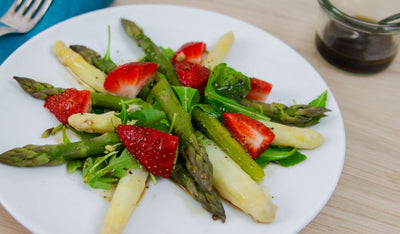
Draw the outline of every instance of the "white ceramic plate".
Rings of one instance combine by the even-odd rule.
[[[120,17],[135,21],[155,43],[175,49],[189,41],[205,41],[210,49],[221,35],[230,30],[234,32],[235,42],[226,60],[227,64],[248,75],[264,79],[275,84],[269,100],[290,104],[295,100],[299,103],[307,103],[327,89],[329,93],[327,106],[333,111],[321,123],[313,128],[324,135],[326,142],[320,148],[310,151],[302,151],[309,157],[305,162],[290,168],[272,166],[266,167],[266,176],[261,186],[268,190],[278,208],[276,219],[272,224],[256,224],[247,216],[225,203],[227,219],[225,223],[212,220],[210,214],[203,210],[200,205],[178,187],[167,180],[159,179],[156,187],[151,183],[125,229],[125,233],[171,233],[175,234],[200,233],[293,233],[299,231],[315,217],[327,202],[335,188],[341,173],[345,155],[345,138],[344,127],[339,108],[331,92],[321,77],[300,55],[273,36],[260,29],[233,18],[207,11],[185,7],[162,5],[133,5],[101,10],[70,19],[55,26],[38,35],[22,46],[9,57],[0,68],[0,111],[0,152],[19,146],[30,144],[50,144],[61,141],[61,137],[46,139],[39,138],[45,129],[58,125],[58,121],[43,107],[43,101],[34,99],[23,92],[12,78],[14,75],[30,77],[40,81],[51,83],[59,87],[70,87],[75,85],[72,76],[57,60],[52,53],[52,45],[57,40],[62,40],[67,44],[81,44],[92,48],[104,55],[107,42],[107,25],[111,25],[112,35],[112,57],[118,64],[138,59],[143,56],[143,52],[124,33],[120,25]],[[101,191],[92,189],[83,183],[79,173],[67,174],[65,166],[30,168],[18,168],[0,164],[0,199],[3,206],[20,222],[34,233],[85,233],[99,233],[109,203],[103,200]]]

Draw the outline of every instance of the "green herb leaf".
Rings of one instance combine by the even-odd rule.
[[[148,108],[141,110],[137,110],[132,113],[129,113],[129,120],[135,120],[137,121],[135,125],[149,127],[167,118],[164,112],[163,111],[152,108]]]
[[[300,153],[296,148],[290,147],[282,147],[271,145],[266,151],[257,158],[255,160],[261,167],[265,167],[268,163],[273,162],[284,167],[287,167],[295,165],[303,161],[307,158],[304,154]]]
[[[106,166],[105,160],[111,156],[111,154],[109,154],[102,157],[94,158],[96,157],[90,157],[85,160],[84,165],[82,171],[82,175],[85,183],[86,183],[91,187],[97,189],[105,189],[107,190],[111,188],[111,185],[108,183],[104,183],[100,178],[99,174],[96,174],[96,171]]]
[[[222,112],[221,112],[214,108],[210,105],[204,104],[198,104],[194,106],[193,107],[192,109],[196,107],[201,109],[202,110],[206,113],[212,116],[213,116],[218,119],[219,118],[222,116]]]
[[[87,158],[83,164],[82,175],[86,183],[91,187],[97,189],[110,189],[114,183],[115,183],[121,178],[126,175],[128,169],[136,169],[140,167],[140,165],[129,153],[125,148],[119,156],[116,151],[114,151],[104,156],[95,158],[91,157]]]
[[[151,173],[149,173],[151,179],[154,185],[157,185],[157,178]]]
[[[313,106],[320,107],[324,107],[325,109],[326,105],[328,91],[327,90],[325,91],[315,99],[311,101],[308,105]]]
[[[281,160],[277,160],[274,162],[280,165],[280,166],[287,167],[295,165],[307,159],[307,157],[303,154],[298,151],[291,156],[287,158]]]
[[[265,167],[269,162],[274,161],[285,159],[293,155],[297,152],[297,149],[292,147],[282,147],[271,145],[266,151],[257,158],[255,160],[261,167]]]
[[[125,102],[122,99],[120,102],[121,106],[121,110],[120,113],[117,113],[114,115],[121,119],[121,123],[123,124],[127,124],[129,117],[129,116]]]
[[[107,39],[108,37],[107,44],[107,48],[106,53],[103,59],[106,60],[110,62],[112,62],[110,55],[110,51],[111,39],[111,32],[110,25],[108,25],[107,28],[107,33],[108,31],[107,36],[108,36]]]
[[[71,142],[68,137],[66,132],[66,128],[64,124],[62,130],[63,143],[71,143]]]
[[[217,93],[214,88],[214,83],[218,75],[215,69],[211,72],[205,91],[205,102],[211,105],[216,109],[222,112],[230,111],[231,112],[239,112],[249,117],[259,120],[269,121],[270,118],[258,112],[254,109],[250,107],[246,107],[237,103],[232,99],[222,96]]]
[[[77,171],[82,169],[83,168],[84,160],[74,160],[70,161],[67,161],[66,166],[66,168],[67,172],[71,174]]]
[[[171,86],[179,100],[181,104],[185,111],[191,113],[192,107],[200,102],[200,94],[198,90],[189,87],[179,86]]]
[[[59,125],[58,125],[52,129],[51,133],[50,134],[50,135],[54,135],[58,133],[60,130],[61,132],[64,126],[65,125],[61,124]]]
[[[111,157],[107,165],[99,171],[100,174],[107,175],[113,174],[113,176],[120,178],[121,178],[126,175],[128,169],[136,169],[140,168],[140,164],[136,161],[126,148],[125,148],[119,156],[115,155]]]
[[[240,103],[250,90],[251,87],[249,78],[240,72],[237,71],[230,67],[228,67],[226,63],[221,63],[214,68],[212,72],[214,77],[213,85],[215,92],[222,96],[233,100]]]
[[[121,100],[121,112],[114,115],[121,119],[121,124],[126,124],[130,121],[136,120],[135,125],[148,127],[157,129],[164,132],[168,131],[170,125],[167,117],[165,113],[161,110],[159,106],[155,104],[152,106],[147,106],[133,112],[129,113],[127,108],[125,102]]]
[[[161,46],[159,47],[162,52],[166,55],[169,60],[172,60],[175,53],[175,51],[170,48],[165,48]]]

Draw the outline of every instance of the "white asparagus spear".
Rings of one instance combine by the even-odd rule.
[[[80,55],[71,49],[66,46],[64,42],[60,41],[56,41],[53,46],[53,51],[56,56],[60,62],[62,64],[66,66],[76,75],[78,79],[91,88],[99,92],[106,93],[108,92],[103,88],[104,81],[106,77],[106,74],[94,66],[90,64]]]
[[[95,133],[101,133],[114,132],[117,125],[121,124],[121,119],[116,116],[114,111],[110,111],[102,114],[86,113],[79,113],[71,115],[68,119],[68,123],[75,129],[82,132]]]
[[[275,218],[277,207],[253,179],[249,176],[228,156],[213,142],[210,140],[201,138],[213,167],[213,180],[216,190],[220,193],[221,197],[225,199],[253,218],[254,221],[262,223],[271,223]]]
[[[71,115],[68,119],[68,124],[72,126],[75,129],[81,132],[96,133],[106,133],[115,131],[115,127],[121,124],[121,119],[117,117],[115,111],[111,111],[104,113],[100,114],[92,113],[79,113]],[[128,113],[136,112],[136,110],[140,110],[141,106],[134,104],[129,104],[127,109]],[[128,121],[128,124],[134,124],[137,120]]]
[[[210,68],[208,69],[212,69],[217,65],[223,62],[226,56],[234,41],[234,35],[231,31],[221,36],[219,40],[208,53],[201,63],[204,66]]]
[[[148,173],[145,169],[139,168],[140,169],[129,170],[126,176],[122,177],[118,183],[105,218],[103,227],[101,231],[102,234],[117,234],[122,232],[127,223],[130,216],[140,199],[145,189],[148,177]]]
[[[288,126],[283,124],[272,122],[260,120],[260,121],[274,132],[275,136],[274,140],[273,140],[272,144],[282,146],[289,146],[301,149],[313,149],[318,147],[324,143],[324,137],[318,132],[310,128],[303,128],[292,126]]]

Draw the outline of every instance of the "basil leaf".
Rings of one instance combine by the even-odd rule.
[[[205,102],[213,106],[217,110],[221,112],[239,112],[249,117],[259,120],[269,121],[271,119],[264,115],[259,113],[254,109],[250,107],[246,107],[237,103],[232,99],[219,95],[215,90],[213,85],[218,75],[214,69],[210,75],[205,91]]]
[[[237,71],[230,67],[228,67],[226,63],[221,63],[214,68],[212,72],[215,78],[214,77],[213,87],[216,93],[222,96],[233,100],[240,103],[250,90],[251,89],[250,80],[249,78],[240,72]]]
[[[280,166],[287,167],[295,165],[307,159],[307,157],[303,154],[297,151],[296,153],[289,157],[285,159],[273,161],[276,163],[280,165]]]
[[[269,162],[274,161],[285,159],[291,156],[297,152],[297,149],[292,147],[281,147],[272,145],[257,158],[255,160],[261,167],[265,167]]]
[[[266,151],[257,158],[255,160],[261,167],[265,167],[268,163],[273,162],[281,166],[286,167],[292,166],[297,164],[303,161],[307,158],[304,154],[300,153],[296,148],[290,147],[282,147],[271,145]]]

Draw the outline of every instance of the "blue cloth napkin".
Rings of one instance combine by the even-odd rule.
[[[110,5],[113,0],[53,0],[53,1],[48,10],[44,16],[40,21],[30,32],[23,34],[10,34],[0,37],[0,66],[7,57],[21,45],[35,35],[53,25],[57,23],[67,19],[87,12],[92,11],[106,7]],[[0,17],[5,13],[14,1],[15,0],[0,0]]]

